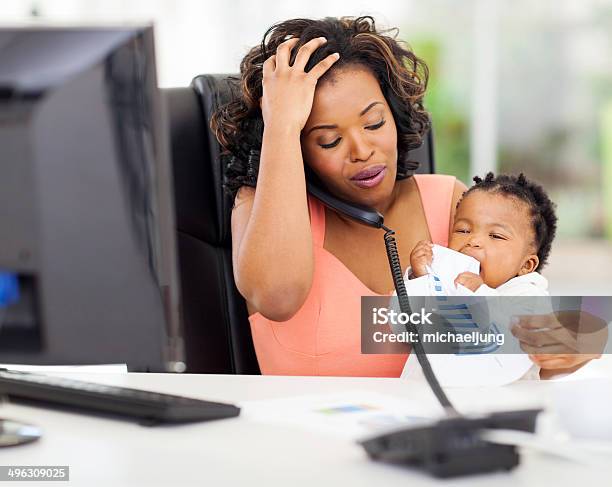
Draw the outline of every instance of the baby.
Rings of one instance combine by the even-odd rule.
[[[500,175],[496,177],[489,172],[484,179],[474,177],[475,184],[465,192],[457,207],[449,238],[448,248],[476,259],[480,265],[480,273],[462,272],[454,280],[455,285],[461,285],[479,295],[506,295],[510,296],[547,295],[547,281],[539,272],[546,263],[556,231],[557,219],[553,204],[541,186],[527,180],[522,173],[518,176]],[[410,279],[418,278],[427,274],[433,258],[432,242],[421,241],[414,248],[410,257],[411,268]]]
[[[488,173],[484,179],[474,177],[475,184],[465,192],[457,206],[449,237],[449,250],[426,241],[419,242],[412,251],[410,258],[411,267],[405,279],[408,296],[432,296],[431,277],[435,275],[436,285],[434,295],[438,293],[485,296],[548,296],[546,280],[539,272],[546,263],[556,231],[556,217],[553,204],[541,186],[527,180],[522,172],[518,177]],[[430,361],[442,385],[483,385],[487,383],[507,383],[519,378],[528,379],[539,379],[539,367],[531,362],[525,354],[485,355],[430,355]],[[411,353],[401,377],[419,376],[419,366]],[[464,271],[457,274],[456,268],[479,270],[478,273]],[[511,310],[516,311],[520,308],[514,301]],[[524,300],[529,306],[537,302],[514,297]]]

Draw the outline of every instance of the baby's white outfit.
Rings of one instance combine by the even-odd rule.
[[[433,245],[433,259],[427,275],[412,279],[408,279],[412,269],[407,270],[404,281],[412,307],[417,309],[424,304],[417,296],[548,296],[548,282],[541,274],[534,272],[513,278],[495,289],[483,284],[474,292],[461,285],[455,286],[454,279],[462,272],[471,272],[479,275],[480,263],[475,259],[445,247]],[[487,385],[508,383],[518,379],[539,379],[539,367],[530,360],[526,354],[488,354],[459,356],[451,354],[429,354],[429,359],[442,385]],[[423,375],[416,356],[413,352],[409,357],[400,377],[412,379]],[[536,301],[542,307],[542,300],[527,300],[523,297],[518,304],[515,300],[510,306],[513,312],[519,309],[525,309],[524,314],[536,313],[534,309],[529,309]],[[503,314],[497,318],[509,323],[510,317]],[[546,303],[545,309],[538,312],[545,313],[552,311]]]
[[[444,294],[451,296],[463,295],[500,296],[548,296],[548,281],[541,274],[534,272],[513,278],[495,289],[483,284],[474,292],[461,285],[455,286],[454,281],[458,274],[465,272],[471,272],[479,275],[480,265],[476,259],[453,250],[434,244],[433,249],[433,258],[429,274],[418,278],[408,279],[411,272],[411,267],[407,270],[404,280],[408,296],[429,296],[439,294],[432,288],[430,275],[434,275],[440,279]]]

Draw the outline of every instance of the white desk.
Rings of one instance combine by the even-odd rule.
[[[69,465],[71,486],[209,486],[233,485],[244,486],[338,486],[373,485],[410,487],[435,484],[477,486],[581,486],[609,485],[612,467],[586,467],[580,464],[527,450],[523,451],[522,464],[512,472],[467,477],[449,481],[438,481],[420,472],[370,461],[360,446],[342,438],[312,433],[302,429],[268,425],[252,421],[244,417],[207,423],[149,428],[134,423],[5,403],[0,408],[0,416],[37,424],[44,430],[44,437],[36,443],[0,450],[0,465]],[[421,384],[407,384],[397,379],[334,378],[139,374],[62,374],[70,377],[110,384],[142,388],[208,399],[240,403],[247,400],[357,390],[372,391],[397,397],[417,399],[433,408],[437,406],[430,392]],[[518,383],[498,389],[448,389],[449,397],[461,411],[500,410],[545,406],[550,398],[552,383]]]

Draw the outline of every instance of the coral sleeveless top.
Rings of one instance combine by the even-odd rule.
[[[319,201],[308,195],[314,251],[314,271],[312,287],[302,307],[292,318],[284,322],[274,322],[255,312],[249,318],[256,354],[262,374],[288,375],[399,377],[408,355],[396,354],[361,354],[361,296],[376,295],[337,258],[323,247],[325,234],[325,208]],[[454,176],[436,175],[414,175],[420,195],[427,223],[433,242],[444,246],[448,245],[448,238],[451,204],[455,181]]]

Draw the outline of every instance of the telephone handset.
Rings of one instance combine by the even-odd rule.
[[[331,194],[326,190],[322,188],[317,184],[311,181],[307,181],[307,191],[326,206],[335,211],[351,218],[363,224],[377,228],[382,228],[384,223],[384,217],[375,209],[359,204],[346,201]]]

